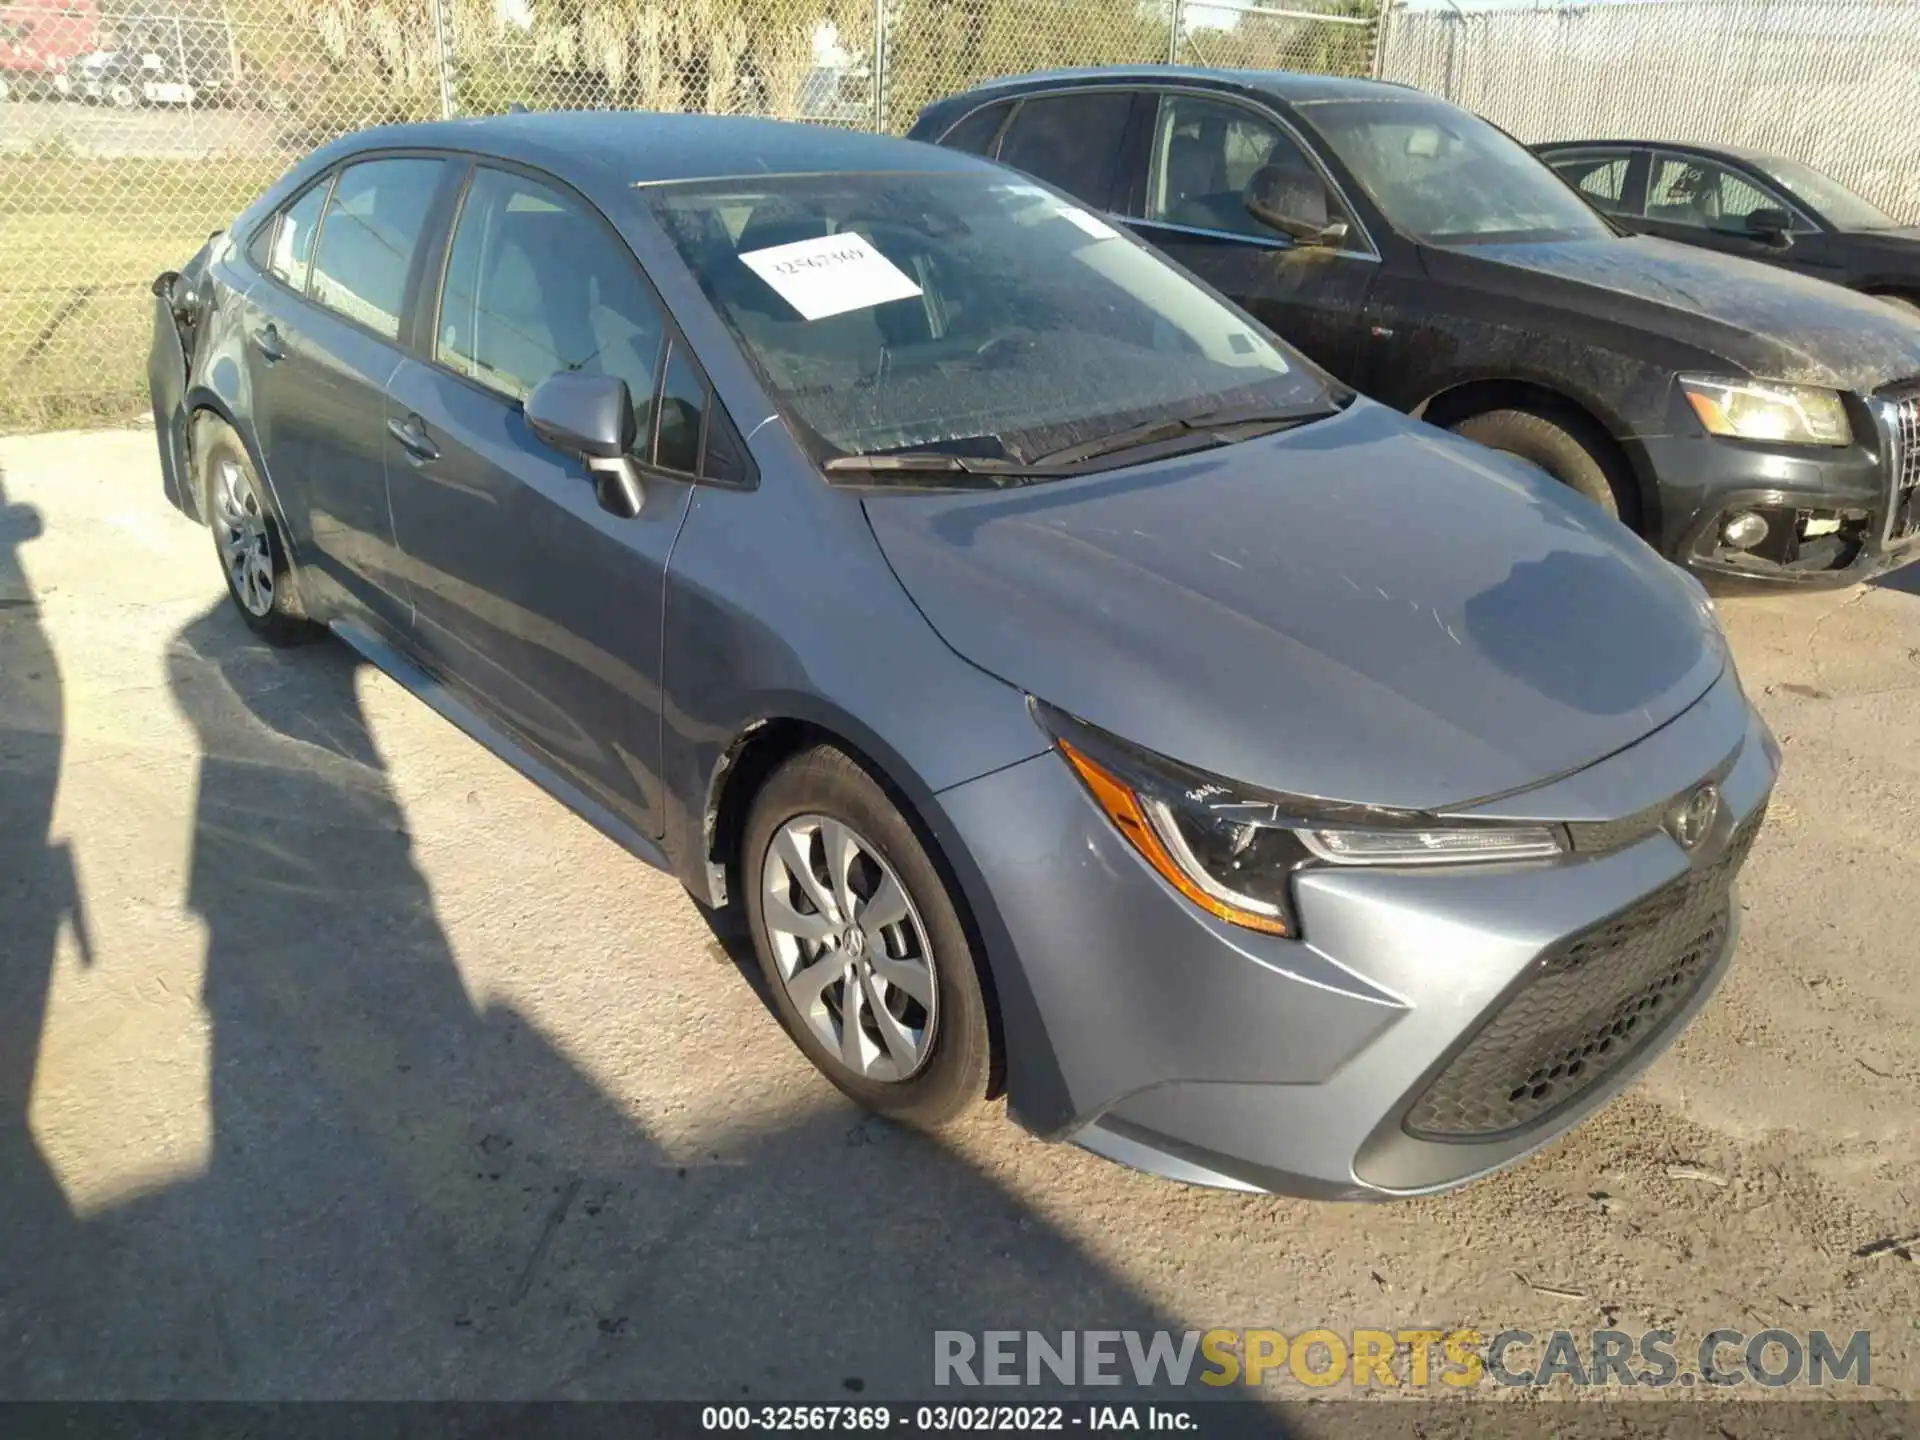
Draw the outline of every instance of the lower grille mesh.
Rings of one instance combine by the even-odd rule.
[[[1686,876],[1544,957],[1524,983],[1427,1086],[1411,1108],[1403,1125],[1415,1137],[1453,1140],[1494,1138],[1533,1125],[1578,1096],[1655,1040],[1703,983],[1724,944],[1730,919],[1730,886],[1758,833],[1763,816],[1758,811],[1740,825],[1719,861]]]

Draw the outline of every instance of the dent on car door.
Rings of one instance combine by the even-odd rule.
[[[342,612],[372,617],[393,634],[406,632],[411,604],[400,575],[388,502],[385,386],[401,361],[400,337],[418,249],[447,163],[436,158],[406,157],[367,160],[346,166],[332,183],[301,196],[280,215],[265,242],[265,269],[276,283],[256,286],[248,320],[247,353],[259,443],[307,580],[309,601],[323,618]]]
[[[1144,151],[1133,151],[1142,181],[1131,188],[1134,228],[1169,256],[1215,286],[1340,378],[1354,384],[1369,292],[1379,271],[1356,220],[1297,141],[1266,115],[1232,101],[1185,92],[1163,94],[1155,100]],[[1248,208],[1249,192],[1284,180],[1287,195],[1317,197],[1327,226],[1346,226],[1344,238],[1309,244],[1255,216]]]
[[[393,515],[416,605],[415,648],[426,663],[515,735],[648,836],[660,834],[660,639],[666,562],[688,503],[698,459],[684,464],[683,430],[689,383],[705,394],[697,367],[667,359],[671,341],[662,309],[626,244],[598,214],[573,193],[511,171],[477,168],[452,235],[429,358],[407,360],[389,386]],[[637,412],[636,453],[645,501],[638,515],[624,515],[579,459],[545,447],[530,431],[521,403],[543,380],[562,372],[616,376],[626,382]],[[666,405],[657,398],[663,371],[668,378]]]

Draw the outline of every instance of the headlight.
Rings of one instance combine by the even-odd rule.
[[[1413,813],[1260,792],[1212,777],[1131,746],[1037,701],[1033,710],[1060,753],[1116,828],[1163,878],[1191,902],[1223,920],[1271,934],[1298,936],[1291,900],[1291,878],[1298,869],[1316,865],[1361,866],[1450,865],[1549,859],[1567,851],[1564,833],[1555,826],[1448,822]]]
[[[1693,410],[1707,430],[1713,435],[1792,444],[1839,446],[1850,443],[1851,430],[1840,395],[1832,390],[1749,380],[1733,380],[1681,376],[1679,383]]]

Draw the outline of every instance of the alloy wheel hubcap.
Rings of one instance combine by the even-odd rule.
[[[930,1055],[937,1013],[937,985],[932,954],[920,916],[895,872],[872,844],[841,821],[812,813],[791,819],[777,830],[762,867],[762,909],[778,970],[787,994],[808,1029],[852,1076],[871,1081],[899,1082],[917,1073]]]
[[[270,613],[274,600],[274,576],[268,525],[257,498],[240,467],[232,461],[222,461],[215,484],[216,536],[230,588],[248,613],[262,619]]]

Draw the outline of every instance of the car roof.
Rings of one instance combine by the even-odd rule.
[[[984,164],[973,157],[883,135],[823,125],[739,117],[623,111],[515,112],[478,118],[385,126],[344,137],[315,157],[328,163],[366,150],[424,148],[460,150],[535,166],[567,179],[652,184],[703,178],[727,179],[754,175],[966,170]]]
[[[1435,100],[1433,96],[1398,83],[1316,73],[1165,65],[1161,64],[1054,69],[992,79],[961,93],[975,98],[993,90],[1016,94],[1024,90],[1098,82],[1149,85],[1183,81],[1219,85],[1261,93],[1290,104],[1304,105],[1322,101],[1360,99]]]

